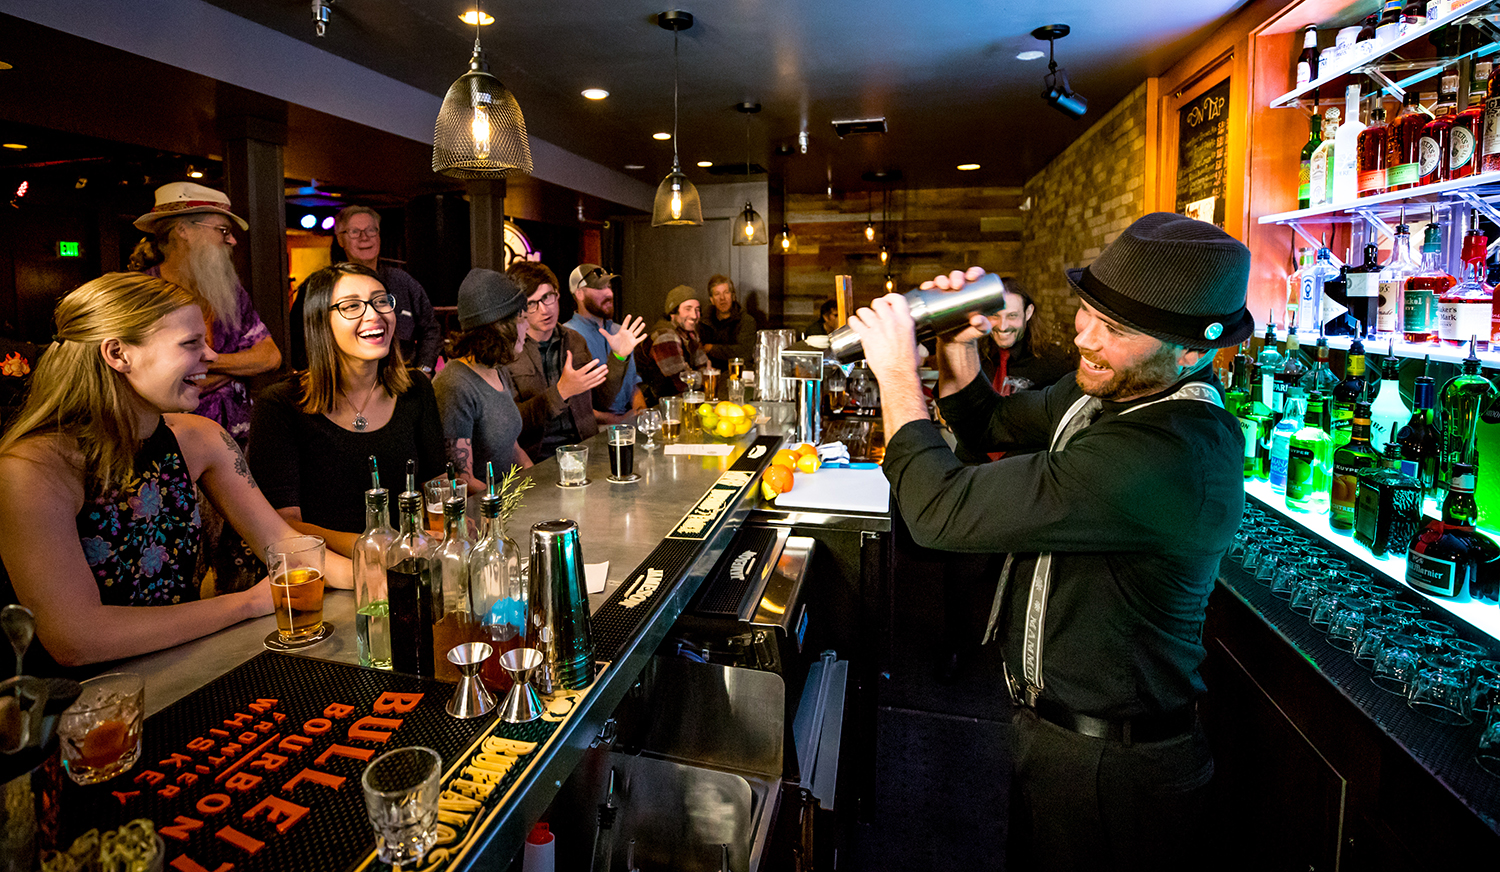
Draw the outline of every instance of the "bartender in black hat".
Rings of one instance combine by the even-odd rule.
[[[1131,224],[1089,267],[1066,274],[1081,299],[1075,322],[1080,369],[1047,389],[1000,397],[981,375],[975,344],[989,325],[977,314],[965,330],[940,344],[939,408],[962,445],[978,453],[998,443],[1017,443],[1023,451],[974,467],[956,459],[929,418],[918,380],[913,324],[903,296],[886,295],[850,318],[881,388],[888,444],[884,468],[902,513],[919,545],[957,551],[1007,553],[986,633],[1000,640],[1016,714],[1010,848],[1019,868],[1076,869],[1181,868],[1202,863],[1192,844],[1203,833],[1205,792],[1214,764],[1196,717],[1196,701],[1204,692],[1202,626],[1217,567],[1241,518],[1243,441],[1210,364],[1215,350],[1249,338],[1255,325],[1245,305],[1250,256],[1246,247],[1213,225],[1169,213],[1153,213]],[[983,274],[977,269],[938,278],[923,287],[955,289]]]

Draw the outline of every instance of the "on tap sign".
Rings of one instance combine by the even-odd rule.
[[[1230,88],[1231,82],[1228,78],[1179,109],[1178,162],[1176,178],[1176,212],[1223,227],[1225,218],[1227,183],[1227,146]]]

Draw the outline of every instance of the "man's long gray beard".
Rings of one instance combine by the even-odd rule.
[[[238,279],[228,246],[217,243],[197,244],[189,250],[184,268],[191,287],[207,304],[211,311],[215,322],[225,324],[231,331],[237,331],[240,326],[239,306],[236,291]]]

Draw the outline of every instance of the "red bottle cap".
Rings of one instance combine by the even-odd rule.
[[[541,845],[548,844],[554,841],[555,837],[550,833],[548,823],[544,822],[538,822],[533,828],[526,840],[529,844]]]

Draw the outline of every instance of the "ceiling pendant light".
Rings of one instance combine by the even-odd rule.
[[[489,72],[479,36],[480,24],[476,24],[476,38],[469,68],[448,90],[435,123],[432,164],[433,171],[455,178],[466,179],[502,178],[519,173],[532,174],[533,164],[524,118],[514,95]]]
[[[747,199],[744,209],[733,221],[732,244],[738,246],[767,245],[767,234],[764,220],[753,208],[752,203]],[[746,121],[746,150],[745,173],[747,181],[750,175],[750,116],[760,111],[761,107],[759,103],[746,102],[735,105],[736,110],[744,114]]]
[[[781,230],[776,236],[771,245],[772,253],[780,255],[792,254],[796,247],[796,238],[784,220]],[[788,199],[785,176],[783,179],[783,194],[781,204],[781,210],[785,220],[788,204]]]
[[[887,264],[889,260],[889,252],[887,246],[881,245],[879,253],[879,257],[882,264]]]
[[[884,286],[887,293],[894,292],[895,283],[891,274],[887,273],[885,277],[885,281]]]
[[[867,223],[864,229],[864,236],[867,242],[874,242],[876,235],[876,229],[873,223],[872,202],[872,198],[867,191]]]
[[[674,33],[674,94],[673,161],[672,170],[659,185],[654,200],[652,226],[702,225],[703,221],[701,204],[697,190],[682,172],[678,152],[678,99],[680,72],[680,63],[678,59],[678,33],[692,26],[694,19],[690,13],[679,11],[665,11],[657,16],[657,25]]]

